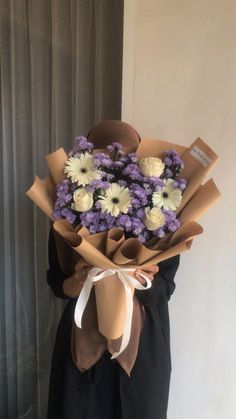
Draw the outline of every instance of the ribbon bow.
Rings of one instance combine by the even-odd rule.
[[[139,290],[145,290],[151,287],[152,284],[150,279],[143,273],[139,271],[139,275],[146,281],[146,286],[143,285],[131,275],[135,272],[136,268],[127,268],[110,269],[103,270],[103,269],[94,267],[89,271],[85,282],[77,301],[75,309],[74,317],[76,325],[80,328],[82,328],[82,317],[90,295],[93,285],[97,282],[106,277],[111,276],[116,274],[124,286],[126,299],[125,318],[124,325],[124,329],[122,337],[120,349],[112,355],[111,359],[118,357],[124,350],[127,346],[129,342],[131,331],[132,320],[133,306],[133,293],[132,288],[135,288]]]

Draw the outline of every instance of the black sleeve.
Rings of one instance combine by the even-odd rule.
[[[59,263],[56,245],[54,235],[52,229],[51,229],[49,234],[48,249],[49,268],[47,271],[47,282],[56,297],[64,299],[70,298],[66,296],[63,291],[63,283],[67,276],[61,269]]]
[[[158,264],[159,268],[158,272],[155,276],[153,280],[152,287],[146,291],[136,290],[135,293],[142,305],[156,305],[161,302],[165,302],[169,300],[171,296],[175,289],[175,285],[174,278],[179,265],[180,260],[180,256],[178,255],[163,261]]]

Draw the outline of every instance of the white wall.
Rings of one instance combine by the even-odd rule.
[[[125,0],[123,95],[123,120],[134,125],[143,137],[162,138],[188,146],[199,135],[220,155],[220,160],[212,174],[223,195],[221,200],[201,221],[206,232],[193,243],[191,251],[182,255],[180,268],[176,277],[177,288],[170,304],[172,352],[172,375],[168,419],[235,419],[236,415],[236,264],[236,223],[235,218],[236,196],[236,0]]]

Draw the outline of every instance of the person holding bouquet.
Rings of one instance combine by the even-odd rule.
[[[48,283],[57,297],[68,300],[58,327],[52,361],[50,380],[48,408],[48,419],[166,419],[171,369],[170,340],[168,302],[175,288],[174,278],[179,265],[179,255],[161,262],[156,266],[145,267],[145,274],[152,282],[152,286],[144,292],[136,289],[134,293],[134,303],[140,307],[143,317],[140,337],[137,348],[132,347],[132,339],[128,351],[138,350],[136,359],[129,375],[116,359],[110,359],[111,355],[104,344],[105,338],[100,334],[94,334],[94,339],[99,341],[101,353],[99,358],[89,369],[80,370],[73,359],[71,348],[74,313],[77,299],[82,289],[88,273],[91,268],[83,259],[76,257],[72,250],[62,239],[55,230],[51,229],[49,236],[49,268],[47,274]],[[105,121],[92,129],[88,135],[88,140],[93,143],[96,149],[103,149],[112,142],[116,141],[122,144],[126,153],[131,152],[137,148],[140,138],[136,131],[129,125],[119,121]],[[143,279],[138,269],[134,273],[134,277],[142,283]],[[89,296],[95,309],[94,289]],[[94,347],[87,348],[88,356],[93,356]]]

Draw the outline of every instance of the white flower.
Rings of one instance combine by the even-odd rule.
[[[151,176],[160,177],[164,170],[165,166],[161,159],[153,157],[150,157],[142,159],[139,161],[139,165],[142,172],[145,176]]]
[[[169,209],[175,211],[180,204],[182,200],[182,193],[181,189],[177,188],[174,188],[173,185],[174,181],[172,179],[168,179],[164,181],[165,185],[164,189],[160,192],[154,192],[152,196],[153,205],[167,210]]]
[[[110,187],[111,188],[106,189],[105,194],[104,196],[100,196],[101,199],[99,201],[101,204],[102,212],[106,212],[111,214],[111,215],[116,217],[118,216],[120,212],[125,213],[127,213],[129,208],[131,205],[131,196],[129,192],[129,189],[123,186],[121,186],[116,183],[112,183]]]
[[[88,211],[93,205],[93,193],[89,192],[87,192],[85,188],[79,188],[74,192],[73,197],[74,203],[71,204],[71,208],[74,210],[81,212]]]
[[[68,161],[66,161],[65,166],[64,173],[67,174],[67,177],[70,177],[72,182],[77,182],[78,186],[85,186],[91,183],[92,180],[96,178],[100,178],[100,173],[94,167],[94,159],[92,155],[86,152],[86,153],[82,154],[78,157],[70,157]]]
[[[147,229],[152,231],[157,229],[161,227],[165,224],[165,217],[160,208],[156,207],[153,207],[151,210],[148,206],[146,209],[145,207],[145,214],[146,216],[144,220],[144,223],[147,228]]]

